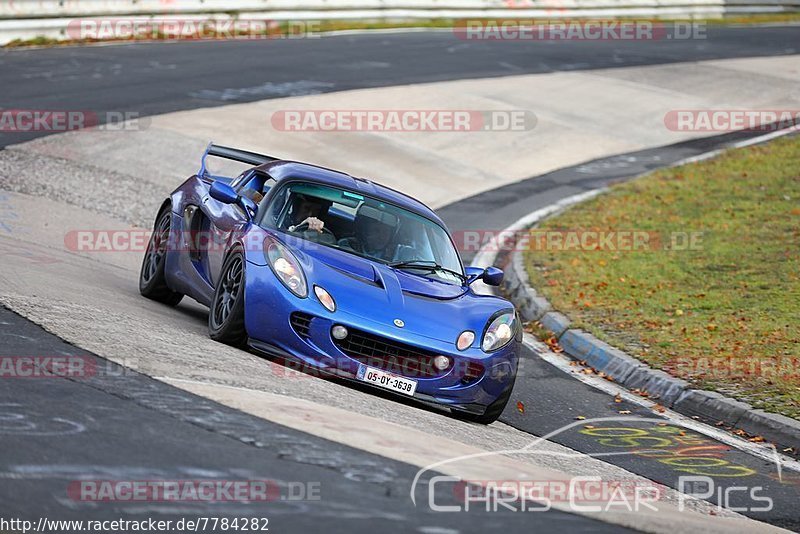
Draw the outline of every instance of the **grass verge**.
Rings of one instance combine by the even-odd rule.
[[[409,29],[414,28],[430,28],[434,29],[451,28],[466,19],[433,18],[429,19],[365,20],[327,20],[317,21],[314,31],[322,33],[351,30]],[[103,42],[113,43],[150,42],[168,39],[168,37],[162,35],[141,37],[98,39],[57,39],[44,36],[40,36],[30,39],[16,39],[1,47],[5,48],[45,47],[85,45]],[[800,22],[800,12],[742,15],[703,19],[690,19],[693,23],[712,25],[772,24]],[[269,29],[270,38],[278,38],[291,32],[286,23],[279,23],[278,27]],[[214,40],[214,36],[206,33],[202,36],[185,36],[180,40]],[[560,19],[520,19],[526,23],[530,22],[541,24],[556,22]],[[687,19],[653,19],[657,23],[687,22]],[[563,21],[597,20],[590,18],[574,17]],[[256,38],[259,34],[241,34],[237,38]],[[617,20],[647,20],[640,18],[621,17]],[[231,39],[231,36],[219,37],[219,40]],[[514,17],[505,17],[501,20],[514,20]],[[246,14],[233,14],[238,15],[246,20]],[[479,18],[469,18],[469,20],[482,20]],[[169,37],[173,41],[174,37]]]
[[[633,182],[613,187],[610,192],[544,222],[537,230],[561,237],[562,247],[534,245],[525,258],[532,284],[577,326],[657,367],[689,381],[695,386],[730,395],[769,411],[800,419],[800,136],[794,135],[763,145],[731,151],[712,160],[659,171]],[[621,239],[595,248],[596,240],[567,250],[570,235],[582,236],[631,230],[647,238],[647,246],[635,248]]]

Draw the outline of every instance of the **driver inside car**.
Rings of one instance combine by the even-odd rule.
[[[322,233],[325,223],[320,217],[327,212],[332,203],[316,197],[299,194],[294,194],[292,200],[292,204],[288,222],[288,231],[293,232],[298,228],[304,225],[308,225],[304,230],[310,230]]]
[[[371,206],[362,205],[357,212],[355,219],[355,236],[341,239],[339,245],[369,257],[385,261],[393,259],[395,249],[390,244],[397,230],[398,220],[396,216],[390,213],[381,211]]]

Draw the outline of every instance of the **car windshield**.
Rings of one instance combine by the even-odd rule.
[[[348,190],[308,183],[292,183],[278,191],[262,221],[265,227],[283,231],[301,239],[341,250],[423,276],[450,283],[463,283],[464,279],[462,264],[447,232],[438,224],[422,216],[392,204]]]

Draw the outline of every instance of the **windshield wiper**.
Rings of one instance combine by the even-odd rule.
[[[408,268],[426,270],[433,272],[439,271],[451,274],[457,277],[464,282],[467,280],[466,276],[456,271],[446,268],[431,260],[410,260],[408,261],[402,261],[390,263],[388,265],[393,268]]]

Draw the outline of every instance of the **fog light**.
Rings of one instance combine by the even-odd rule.
[[[345,339],[348,335],[348,331],[345,327],[340,325],[337,325],[332,328],[332,335],[335,339],[340,340]]]
[[[323,288],[315,285],[314,287],[314,291],[316,295],[319,300],[328,311],[334,312],[336,308],[335,302],[331,295]]]
[[[446,356],[440,355],[435,357],[433,362],[435,367],[440,371],[444,370],[448,368],[450,364],[450,360]]]

